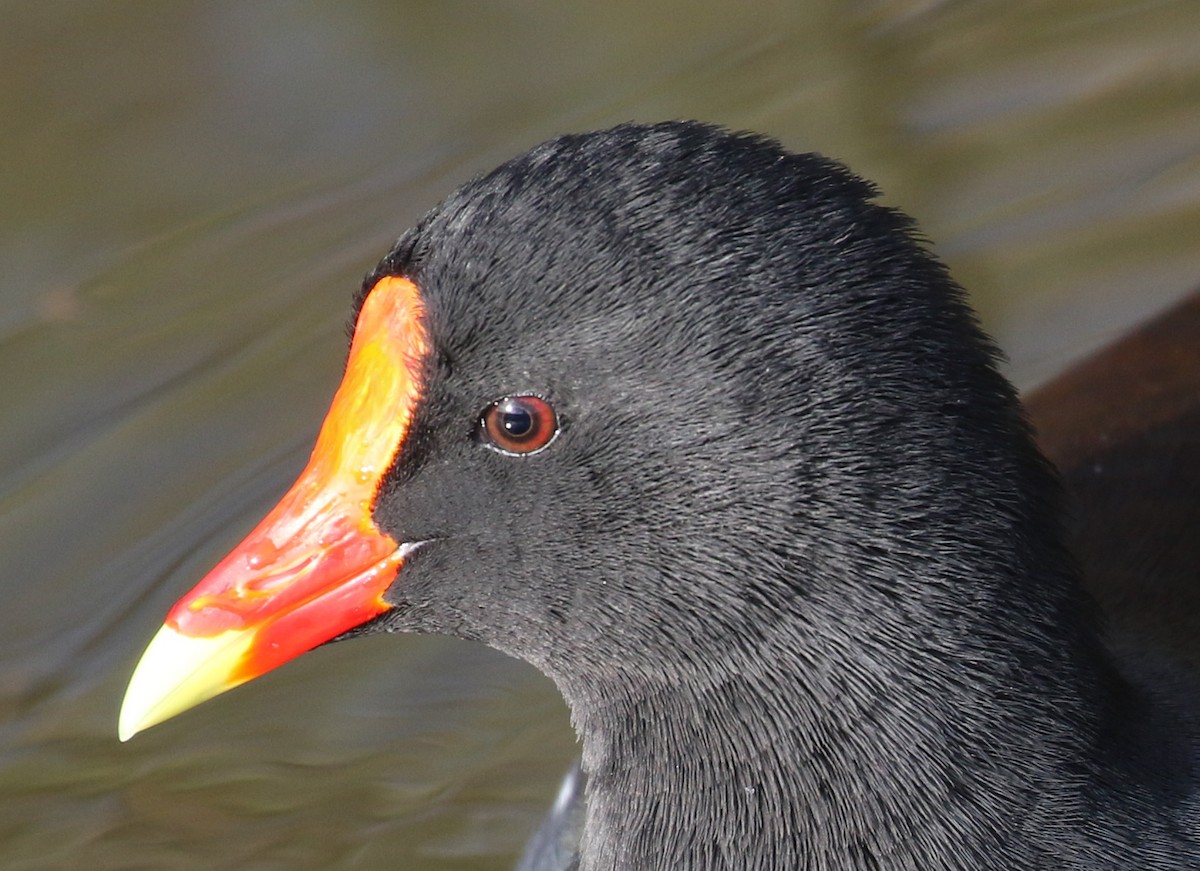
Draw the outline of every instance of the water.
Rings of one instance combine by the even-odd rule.
[[[772,133],[793,147],[824,150],[880,182],[888,201],[916,214],[1010,355],[1009,374],[1028,387],[1200,282],[1200,4],[1191,3],[877,2],[586,4],[509,0],[494,3],[6,4],[0,19],[0,372],[5,410],[0,423],[0,865],[3,869],[494,869],[508,866],[575,750],[565,710],[549,683],[530,668],[475,645],[435,638],[376,638],[325,649],[120,746],[115,739],[116,714],[129,671],[169,605],[238,540],[299,472],[340,372],[348,296],[395,236],[460,181],[549,135],[628,121],[692,116]]]

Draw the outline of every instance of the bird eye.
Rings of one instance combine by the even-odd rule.
[[[502,398],[486,408],[481,415],[480,424],[483,439],[489,446],[503,453],[514,455],[530,454],[545,448],[558,433],[558,422],[554,410],[548,402],[536,396],[522,395]]]

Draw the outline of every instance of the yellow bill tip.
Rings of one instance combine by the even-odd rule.
[[[254,638],[252,631],[228,631],[212,637],[192,638],[164,625],[147,646],[130,680],[119,715],[118,736],[123,743],[139,733],[244,682],[251,676],[239,676],[239,667]]]

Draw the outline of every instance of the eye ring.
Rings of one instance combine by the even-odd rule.
[[[512,456],[530,455],[546,448],[558,434],[559,428],[557,416],[549,402],[535,395],[513,395],[500,398],[486,407],[480,415],[479,426],[482,440],[489,447],[501,453]]]

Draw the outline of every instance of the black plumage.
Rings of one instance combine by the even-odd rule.
[[[769,140],[682,121],[558,138],[460,188],[402,239],[363,285],[366,292],[384,275],[406,275],[420,287],[432,347],[410,433],[376,496],[375,523],[399,542],[421,542],[386,595],[394,608],[360,630],[443,632],[479,640],[533,663],[555,681],[572,709],[588,778],[581,868],[612,869],[1182,869],[1200,866],[1193,719],[1169,699],[1124,674],[1104,647],[1097,617],[1063,545],[1058,486],[961,292],[900,213],[874,203],[875,189],[832,160],[789,153]],[[478,416],[498,396],[535,394],[554,405],[562,431],[543,452],[510,457],[481,445]]]

